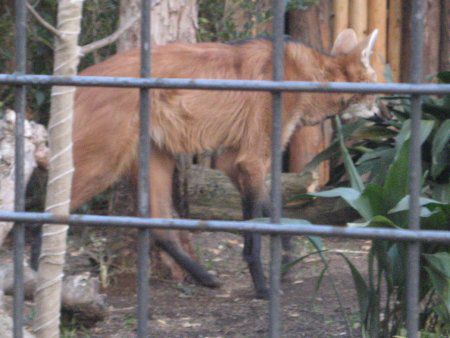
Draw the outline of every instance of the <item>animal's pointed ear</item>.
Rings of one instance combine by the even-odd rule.
[[[336,55],[349,54],[352,50],[353,52],[354,48],[358,46],[358,39],[356,33],[353,29],[345,29],[338,35],[334,43],[331,53],[332,55]]]
[[[367,67],[371,66],[370,65],[370,58],[373,53],[373,52],[378,34],[378,29],[375,29],[370,35],[363,43],[361,47],[361,60],[363,64]]]

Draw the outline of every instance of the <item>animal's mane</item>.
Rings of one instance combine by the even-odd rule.
[[[267,34],[262,34],[253,38],[249,38],[234,40],[232,40],[224,42],[225,44],[232,45],[242,45],[256,41],[260,40],[261,41],[268,41],[273,43],[274,40],[272,36]],[[331,53],[322,50],[318,48],[299,40],[293,38],[289,35],[285,34],[284,37],[284,42],[290,44],[301,45],[331,57]]]

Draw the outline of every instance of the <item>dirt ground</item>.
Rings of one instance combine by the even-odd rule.
[[[203,233],[195,235],[195,241],[203,264],[220,278],[224,286],[218,289],[208,289],[188,282],[181,284],[159,277],[152,276],[150,290],[151,319],[149,323],[152,337],[263,337],[268,335],[268,301],[254,299],[251,282],[246,266],[241,257],[242,243],[240,236],[226,233]],[[317,255],[310,256],[290,270],[289,280],[284,282],[282,300],[283,337],[358,337],[358,311],[353,284],[349,270],[339,253],[344,253],[360,268],[364,268],[368,242],[352,240],[325,239],[324,243],[330,269],[323,279],[322,287],[316,292],[316,288],[323,265]],[[106,289],[108,306],[108,312],[105,320],[89,327],[75,319],[66,320],[63,329],[63,337],[105,337],[120,338],[135,337],[136,320],[134,319],[136,295],[134,268],[132,262],[128,268],[119,273],[111,271],[111,285]],[[71,252],[68,257],[68,273],[90,269],[95,273],[95,269],[86,257],[74,248],[73,242]],[[299,257],[315,250],[306,239],[298,237],[294,239],[295,247],[295,256]],[[268,263],[268,242],[265,238],[263,251],[266,264]],[[128,247],[129,252],[134,251],[133,247]],[[336,294],[331,280],[334,280]],[[338,296],[342,305],[339,305]]]
[[[268,301],[255,299],[246,265],[241,257],[242,243],[241,236],[227,233],[198,233],[194,237],[200,259],[205,267],[220,278],[223,285],[217,289],[210,289],[187,282],[181,284],[160,276],[155,271],[151,277],[150,296],[151,317],[149,323],[152,337],[264,337],[268,335]],[[283,337],[359,337],[358,311],[354,288],[349,270],[340,253],[344,253],[359,268],[364,270],[366,253],[370,242],[360,240],[324,239],[325,254],[328,258],[329,268],[323,279],[320,289],[316,290],[323,266],[318,255],[311,255],[290,269],[289,276],[282,286],[282,319]],[[99,275],[100,267],[95,261],[93,253],[110,254],[115,255],[105,275],[111,284],[103,290],[107,295],[108,310],[105,320],[91,325],[73,317],[63,316],[62,338],[83,337],[101,337],[122,338],[135,337],[136,329],[135,311],[136,293],[136,277],[134,263],[134,236],[126,236],[128,241],[113,240],[120,234],[114,233],[104,239],[105,231],[96,233],[91,230],[85,230],[70,239],[66,275],[89,271],[94,275]],[[295,245],[294,256],[299,257],[315,251],[309,241],[301,236],[293,239]],[[265,263],[269,261],[269,240],[264,238],[263,251]],[[28,302],[27,324],[31,324],[32,310]],[[116,250],[115,244],[121,246],[120,252]]]

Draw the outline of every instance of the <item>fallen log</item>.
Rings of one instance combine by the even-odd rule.
[[[227,176],[218,170],[203,168],[196,166],[192,166],[189,171],[189,184],[188,189],[190,218],[199,219],[234,220],[242,220],[241,203],[240,195]],[[304,173],[282,173],[282,187],[283,217],[290,218],[300,218],[305,219],[317,224],[343,224],[355,219],[357,215],[349,207],[341,207],[344,205],[337,199],[327,199],[305,200],[298,202],[291,202],[295,196],[309,192],[315,191],[317,182],[313,173],[308,172]],[[266,182],[270,187],[270,179]]]

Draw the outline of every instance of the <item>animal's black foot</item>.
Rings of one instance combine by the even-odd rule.
[[[269,289],[265,287],[263,288],[261,288],[256,290],[255,289],[256,293],[255,295],[257,299],[263,299],[268,300],[269,298]]]
[[[220,280],[217,277],[210,274],[209,274],[205,276],[204,276],[202,280],[200,281],[201,285],[212,288],[219,288],[222,284]]]

